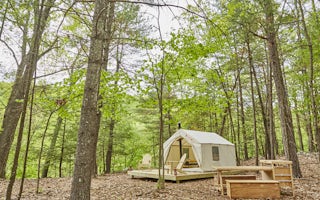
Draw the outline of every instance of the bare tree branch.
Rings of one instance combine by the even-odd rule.
[[[18,60],[16,56],[15,52],[10,46],[7,42],[1,39],[0,38],[0,42],[2,42],[9,50],[11,52],[14,59],[18,67],[19,63]]]

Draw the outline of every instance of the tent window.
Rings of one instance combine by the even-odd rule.
[[[213,146],[212,149],[212,155],[213,161],[219,161],[219,148],[215,146]]]
[[[189,159],[189,148],[183,148],[182,151],[183,151],[182,155],[185,154],[186,154],[186,159]]]

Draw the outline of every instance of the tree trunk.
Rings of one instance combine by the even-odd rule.
[[[264,129],[265,139],[265,156],[266,158],[270,158],[271,156],[271,149],[272,145],[270,143],[270,138],[268,132],[269,127],[268,126],[268,118],[267,118],[265,106],[264,106],[260,89],[259,83],[256,72],[254,66],[251,49],[250,44],[250,39],[248,33],[246,36],[246,44],[248,52],[248,56],[249,66],[252,72],[252,74],[256,87],[257,93],[259,98],[259,102],[261,109],[261,113],[263,120]]]
[[[113,148],[114,132],[115,121],[111,116],[110,123],[109,134],[108,141],[106,157],[106,168],[105,173],[110,173],[111,171],[112,158]]]
[[[275,130],[274,116],[273,107],[273,88],[272,73],[272,69],[270,66],[270,62],[268,58],[268,54],[266,49],[267,64],[266,71],[267,71],[266,76],[266,90],[267,95],[266,100],[267,98],[266,107],[266,112],[268,128],[267,134],[269,135],[270,153],[270,159],[275,159],[275,155],[278,154],[278,145]]]
[[[63,119],[59,116],[57,120],[57,122],[54,131],[51,141],[51,143],[48,151],[47,154],[44,165],[42,171],[42,178],[46,178],[48,176],[48,172],[50,164],[56,143],[61,126],[62,122]]]
[[[89,54],[88,67],[87,71],[81,112],[80,123],[78,134],[78,141],[77,145],[76,158],[74,166],[74,171],[72,183],[70,199],[73,200],[85,200],[90,199],[91,178],[95,161],[96,147],[99,129],[100,114],[98,102],[100,81],[101,69],[105,65],[104,58],[108,52],[104,52],[105,39],[111,36],[106,36],[105,27],[105,23],[107,20],[107,14],[106,9],[108,5],[108,0],[96,0],[92,24],[91,41]]]
[[[15,80],[5,112],[3,120],[2,127],[0,130],[0,177],[5,178],[5,170],[7,163],[9,153],[14,137],[15,132],[22,110],[22,104],[21,100],[28,94],[28,90],[30,87],[31,81],[27,81],[27,84],[25,84],[24,80],[31,79],[37,65],[39,51],[42,35],[46,26],[50,11],[54,4],[54,0],[49,0],[47,1],[43,1],[40,6],[38,1],[34,2],[35,8],[35,23],[29,53],[25,55],[23,50],[26,48],[26,44],[28,40],[27,35],[27,28],[25,27],[23,39],[22,52],[22,60],[18,67]],[[30,24],[25,24],[28,26]],[[29,75],[29,70],[31,75]]]
[[[66,117],[64,121],[64,126],[62,138],[61,147],[60,153],[59,168],[59,177],[61,178],[63,176],[62,171],[63,158],[64,154],[64,148],[66,128]]]
[[[259,102],[261,109],[261,113],[263,120],[264,129],[265,141],[265,157],[267,158],[271,158],[271,149],[272,145],[270,143],[270,138],[268,132],[269,127],[268,126],[268,121],[266,113],[266,109],[263,102],[262,95],[260,89],[259,80],[258,82],[257,74],[255,70],[250,46],[250,42],[248,40],[247,45],[249,57],[249,64],[251,67],[253,75],[255,85],[256,85],[257,94],[259,98]]]
[[[46,135],[49,125],[50,121],[52,116],[55,111],[52,111],[49,116],[47,120],[45,129],[42,135],[42,137],[40,149],[38,159],[38,163],[37,176],[37,180],[36,193],[37,193],[41,192],[39,191],[40,179],[40,171],[42,155],[43,150],[44,142]]]
[[[247,137],[245,121],[244,103],[242,89],[242,85],[240,73],[240,69],[238,69],[238,79],[239,85],[240,105],[240,115],[241,125],[241,129],[243,144],[243,155],[245,160],[248,160],[249,158],[248,154]],[[238,145],[240,146],[240,142]],[[240,150],[239,153],[240,155]]]
[[[289,106],[289,102],[288,102],[286,89],[284,83],[281,66],[280,67],[280,62],[276,38],[276,30],[274,25],[273,6],[274,1],[270,0],[263,1],[265,10],[266,22],[267,46],[268,46],[270,62],[271,62],[271,66],[273,70],[273,76],[275,83],[278,100],[279,105],[281,125],[282,133],[284,144],[284,148],[286,157],[293,162],[293,175],[298,178],[302,176],[298,159],[293,127],[291,111]]]
[[[11,199],[11,197],[12,191],[16,176],[16,172],[18,167],[19,157],[21,148],[21,144],[23,135],[25,119],[27,109],[29,93],[29,92],[26,94],[23,101],[22,115],[21,117],[19,130],[16,147],[13,164],[9,183],[7,187],[6,195],[6,199]],[[28,78],[24,80],[26,85],[30,86],[31,78],[29,78],[32,77],[31,71],[32,73],[31,65],[28,66],[30,66],[27,70],[26,74],[30,75],[26,77],[28,77]],[[27,91],[28,91],[29,91],[29,87],[27,87]],[[19,199],[21,198],[19,197],[18,197]]]
[[[301,128],[300,116],[298,112],[298,105],[296,97],[294,97],[294,104],[296,105],[294,105],[296,112],[295,114],[296,116],[297,129],[298,133],[299,143],[300,149],[303,153],[304,149],[303,140]]]
[[[309,78],[309,85],[310,93],[309,91],[311,101],[311,105],[313,117],[313,124],[317,145],[317,149],[319,153],[320,151],[320,134],[318,114],[318,110],[316,100],[317,98],[314,87],[314,61],[313,56],[314,58],[313,51],[313,45],[305,20],[304,13],[302,5],[301,0],[297,0],[298,2],[300,12],[301,16],[301,20],[303,27],[304,35],[307,41],[309,53],[309,62],[310,68],[309,73],[310,71]],[[320,152],[319,154],[319,162],[320,160]]]
[[[116,106],[117,106],[115,102],[112,102],[111,113],[110,123],[109,127],[109,133],[107,149],[105,164],[106,165],[105,169],[105,173],[111,173],[112,157],[113,152],[114,134],[114,130],[116,122]],[[123,53],[123,44],[120,44],[119,40],[118,39],[116,50],[116,69],[115,74],[119,73],[119,72],[121,65]],[[110,9],[109,15],[109,19],[114,17],[114,3],[113,5]],[[116,91],[118,91],[118,82],[117,78],[114,82],[114,86]],[[116,98],[114,95],[113,99]],[[111,25],[110,28],[111,30]],[[121,50],[120,48],[121,45]]]
[[[306,129],[306,130],[308,137],[308,150],[309,152],[313,152],[315,151],[314,148],[314,139],[312,129],[312,125],[310,119],[310,111],[307,111],[307,115],[304,118]]]
[[[33,112],[33,108],[35,96],[36,76],[36,69],[34,75],[33,83],[30,106],[29,119],[28,129],[26,147],[24,157],[23,170],[20,184],[20,188],[18,196],[18,199],[20,200],[20,199],[22,195],[24,184],[25,177],[27,168],[27,164],[29,151],[31,137],[32,121]]]
[[[312,122],[311,111],[312,107],[310,101],[308,100],[306,101],[305,102],[306,110],[307,110],[305,114],[306,128],[307,133],[308,137],[309,151],[312,152],[314,151],[314,143],[312,126]],[[301,21],[305,31],[306,29],[306,24],[305,24],[303,11],[303,9],[301,13],[302,6],[301,5],[301,1],[295,0],[294,3],[296,9],[297,21],[297,33],[298,41],[302,46],[303,44],[302,38]],[[307,81],[303,81],[303,95],[309,98],[305,98],[307,99],[311,99],[313,87],[311,90],[311,87],[309,83],[313,84],[313,80],[305,80]],[[301,71],[303,75],[303,76],[307,76],[307,70],[308,72],[307,66],[303,65],[304,68]],[[309,52],[313,52],[312,47],[309,43],[308,48],[309,46]],[[310,56],[310,61],[312,61],[314,56]],[[309,37],[308,31],[306,37]],[[311,73],[310,71],[310,75],[314,73],[313,72]],[[302,19],[300,21],[300,15]],[[307,39],[309,41],[310,39],[311,38]],[[312,63],[312,67],[313,69],[313,65]]]
[[[258,167],[259,161],[259,151],[258,140],[257,129],[257,125],[256,120],[257,122],[256,113],[256,108],[254,92],[254,88],[253,73],[253,67],[252,60],[249,55],[250,69],[250,75],[251,95],[253,114],[253,131],[254,135],[255,153],[255,163]],[[248,43],[247,43],[249,48],[247,49],[250,50],[250,47]]]
[[[107,71],[109,56],[109,52],[111,39],[112,33],[112,27],[114,19],[115,2],[109,2],[108,5],[109,5],[106,11],[108,14],[108,18],[106,28],[106,36],[107,34],[106,42],[104,48],[104,52],[106,52],[103,59],[106,64],[104,68]],[[113,117],[114,112],[112,110],[112,116],[110,120],[109,138],[108,139],[107,151],[104,165],[105,165],[104,169],[104,173],[110,173],[111,171],[112,160],[113,146],[113,141],[114,135],[113,137],[114,131],[115,121]],[[94,171],[94,175],[97,174],[97,164],[95,164]],[[100,117],[99,122],[101,119]]]

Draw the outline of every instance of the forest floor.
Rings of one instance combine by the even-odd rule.
[[[230,199],[226,196],[222,196],[214,188],[214,183],[212,178],[189,181],[184,181],[180,183],[166,182],[165,185],[166,188],[162,190],[157,190],[156,187],[157,183],[153,180],[143,179],[131,179],[130,176],[125,173],[116,173],[118,174],[104,175],[100,176],[92,180],[91,195],[91,199],[99,200],[110,199],[183,199],[214,199],[221,200]],[[302,153],[299,156],[300,165],[303,176],[301,179],[294,179],[294,187],[295,197],[293,197],[289,194],[281,194],[281,199],[320,199],[320,165],[316,154]],[[35,194],[37,180],[33,179],[26,179],[24,185],[24,191],[21,199],[39,199],[43,200],[50,199],[55,200],[68,199],[70,194],[71,182],[71,178],[47,178],[40,181],[41,194]],[[0,180],[0,200],[5,199],[5,194],[8,180]],[[12,199],[16,199],[18,194],[20,181],[18,179],[14,187]],[[254,160],[250,160],[242,163],[242,165],[254,165]]]

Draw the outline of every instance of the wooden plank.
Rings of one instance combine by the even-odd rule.
[[[282,180],[286,180],[291,181],[291,176],[289,175],[280,175],[282,176],[277,175],[277,177],[276,175],[274,180],[278,180],[276,181]]]
[[[261,171],[259,170],[266,171],[272,171],[272,167],[268,166],[215,166],[214,169],[216,171],[231,171],[235,170],[244,171]]]
[[[290,164],[288,165],[292,164],[292,161],[284,160],[260,160],[258,161],[262,164]]]
[[[263,183],[268,184],[279,183],[278,181],[272,180],[229,180],[230,183],[241,184],[248,184],[246,183],[250,184],[251,183],[256,184]]]
[[[226,180],[256,180],[256,175],[222,175],[222,183],[225,184],[226,184]]]
[[[287,174],[291,175],[291,173],[290,168],[286,167],[275,167],[274,169],[274,173],[277,174]]]
[[[259,180],[246,180],[248,181],[240,180],[228,180],[226,181],[227,185],[227,195],[231,198],[280,198],[280,191],[279,182],[270,180],[271,181]]]

